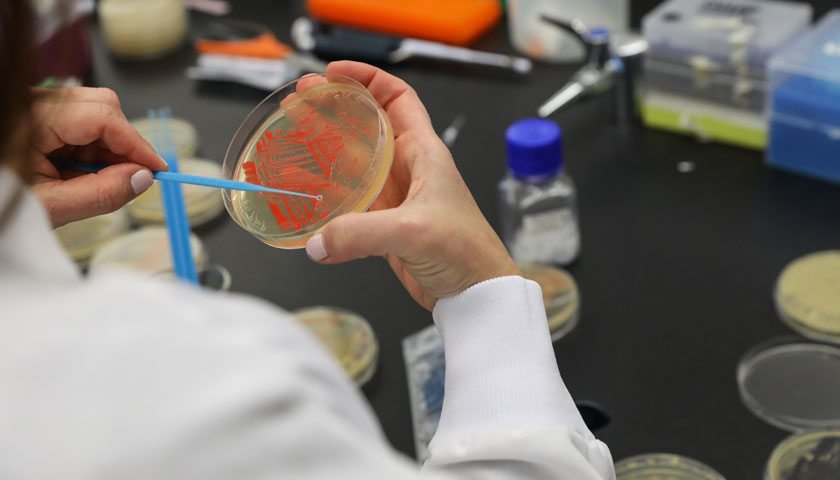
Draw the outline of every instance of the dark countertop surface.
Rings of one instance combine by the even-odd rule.
[[[581,259],[569,269],[579,282],[583,297],[581,321],[575,330],[554,345],[560,370],[575,399],[599,402],[611,415],[612,423],[596,434],[609,445],[615,460],[645,452],[674,452],[706,462],[731,479],[758,479],[774,446],[788,434],[752,416],[740,400],[734,374],[740,357],[756,343],[790,333],[774,311],[772,292],[775,279],[785,264],[806,253],[840,247],[840,187],[768,169],[760,153],[636,127],[616,127],[608,121],[602,101],[593,100],[555,116],[564,130],[566,165],[578,188],[583,246]],[[364,389],[390,441],[400,451],[414,455],[407,387],[400,340],[430,323],[432,315],[414,303],[381,259],[367,259],[336,267],[312,264],[302,250],[278,251],[259,242],[225,215],[198,230],[212,260],[230,268],[234,290],[261,297],[290,310],[313,305],[332,305],[356,311],[370,320],[381,342],[379,371]],[[574,68],[538,64],[530,77],[518,80],[423,64],[386,67],[412,85],[422,98],[438,131],[442,131],[459,113],[468,116],[452,154],[483,212],[498,231],[496,184],[505,173],[504,129],[513,121],[534,115],[536,106],[562,85]],[[139,63],[116,62],[106,53],[99,32],[94,32],[95,84],[115,89],[129,118],[144,116],[148,108],[167,105],[199,129],[200,156],[220,162],[239,123],[266,94],[239,85],[199,83],[186,79],[183,70],[194,63],[195,53],[188,47],[161,60]],[[281,41],[289,41],[289,24],[304,12],[301,2],[236,0],[232,16],[269,24]],[[474,48],[512,52],[503,25],[480,40]],[[676,166],[681,161],[695,162],[695,171],[681,174]],[[193,15],[194,25],[202,22],[202,15]],[[633,4],[637,24],[640,6]]]

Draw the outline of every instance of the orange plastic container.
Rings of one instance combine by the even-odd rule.
[[[306,5],[311,16],[327,23],[342,25],[407,37],[426,39],[456,45],[468,45],[497,23],[501,17],[502,10],[499,0],[307,0]]]

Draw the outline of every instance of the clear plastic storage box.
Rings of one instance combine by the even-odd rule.
[[[769,79],[771,91],[769,97],[770,136],[767,155],[769,165],[822,179],[840,183],[840,10],[833,10],[824,17],[814,29],[799,38],[772,58],[769,65]]]
[[[643,19],[643,32],[650,45],[644,61],[645,90],[642,105],[643,117],[647,125],[687,133],[693,133],[704,139],[716,140],[762,149],[766,142],[766,123],[762,117],[766,95],[766,65],[772,55],[806,30],[811,20],[812,10],[809,5],[794,2],[744,0],[671,0],[661,5]]]

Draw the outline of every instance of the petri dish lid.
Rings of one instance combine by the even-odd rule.
[[[165,227],[145,227],[113,239],[101,247],[91,258],[88,273],[92,276],[108,271],[117,270],[144,273],[150,276],[157,276],[174,270],[168,232]],[[191,248],[197,270],[204,270],[208,262],[207,255],[202,243],[197,236],[191,233],[190,240]]]
[[[578,287],[573,277],[565,270],[553,267],[534,264],[520,264],[519,266],[525,278],[537,282],[541,288],[550,332],[553,341],[559,340],[575,327],[578,321],[580,308],[580,299]]]
[[[130,218],[126,209],[119,209],[114,212],[70,223],[55,229],[56,235],[70,257],[78,263],[83,264],[91,257],[98,248],[110,240],[128,231],[130,227]]]
[[[223,166],[225,178],[312,195],[322,195],[321,200],[291,195],[224,190],[223,196],[226,208],[235,221],[266,244],[281,248],[302,248],[309,237],[317,233],[333,218],[345,213],[366,211],[377,197],[387,179],[393,157],[394,143],[393,129],[385,112],[368,91],[354,79],[337,74],[312,74],[287,84],[270,95],[249,114],[236,133],[227,152]]]
[[[777,281],[774,296],[778,313],[785,323],[802,335],[819,340],[840,343],[840,249],[809,254],[793,261],[784,268]]]
[[[772,425],[791,431],[840,426],[840,348],[825,344],[813,343],[794,337],[787,337],[762,343],[751,350],[742,358],[737,370],[737,380],[741,397],[745,405],[756,415]]]
[[[173,118],[169,120],[172,131],[177,154],[179,158],[189,158],[194,156],[198,147],[198,135],[195,127],[190,123],[185,120],[177,118]],[[141,135],[151,144],[155,145],[154,136],[152,130],[152,124],[148,118],[135,119],[130,122]]]
[[[698,461],[680,455],[665,453],[649,453],[626,458],[616,463],[615,468],[617,480],[726,480],[723,476],[712,468]]]
[[[207,187],[188,184],[182,184],[182,188],[189,222],[192,227],[203,224],[217,217],[224,209],[221,193],[217,188]],[[145,192],[128,204],[128,210],[132,217],[139,223],[162,223],[166,220],[161,197],[159,182],[154,182],[152,186]],[[221,166],[209,160],[190,158],[179,159],[179,169],[181,173],[207,177],[222,178]]]
[[[372,376],[376,369],[378,353],[378,342],[369,322],[356,313],[331,307],[318,306],[305,308],[292,312],[294,318],[312,331],[336,357],[349,376],[360,386],[366,383]]]
[[[775,448],[768,461],[765,471],[765,480],[833,480],[840,479],[840,430],[836,429],[812,430],[790,436],[784,440]]]

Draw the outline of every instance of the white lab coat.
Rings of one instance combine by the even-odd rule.
[[[172,479],[180,480],[481,478],[486,479],[613,479],[614,473],[609,450],[586,429],[560,377],[547,330],[539,286],[516,276],[494,279],[438,302],[433,314],[444,341],[447,370],[442,418],[423,470],[388,446],[366,401],[337,364],[307,332],[288,319],[286,313],[258,299],[237,295],[222,296],[143,278],[116,275],[83,280],[54,237],[41,204],[9,171],[0,169],[0,219],[6,218],[0,234],[0,478],[11,480]]]

